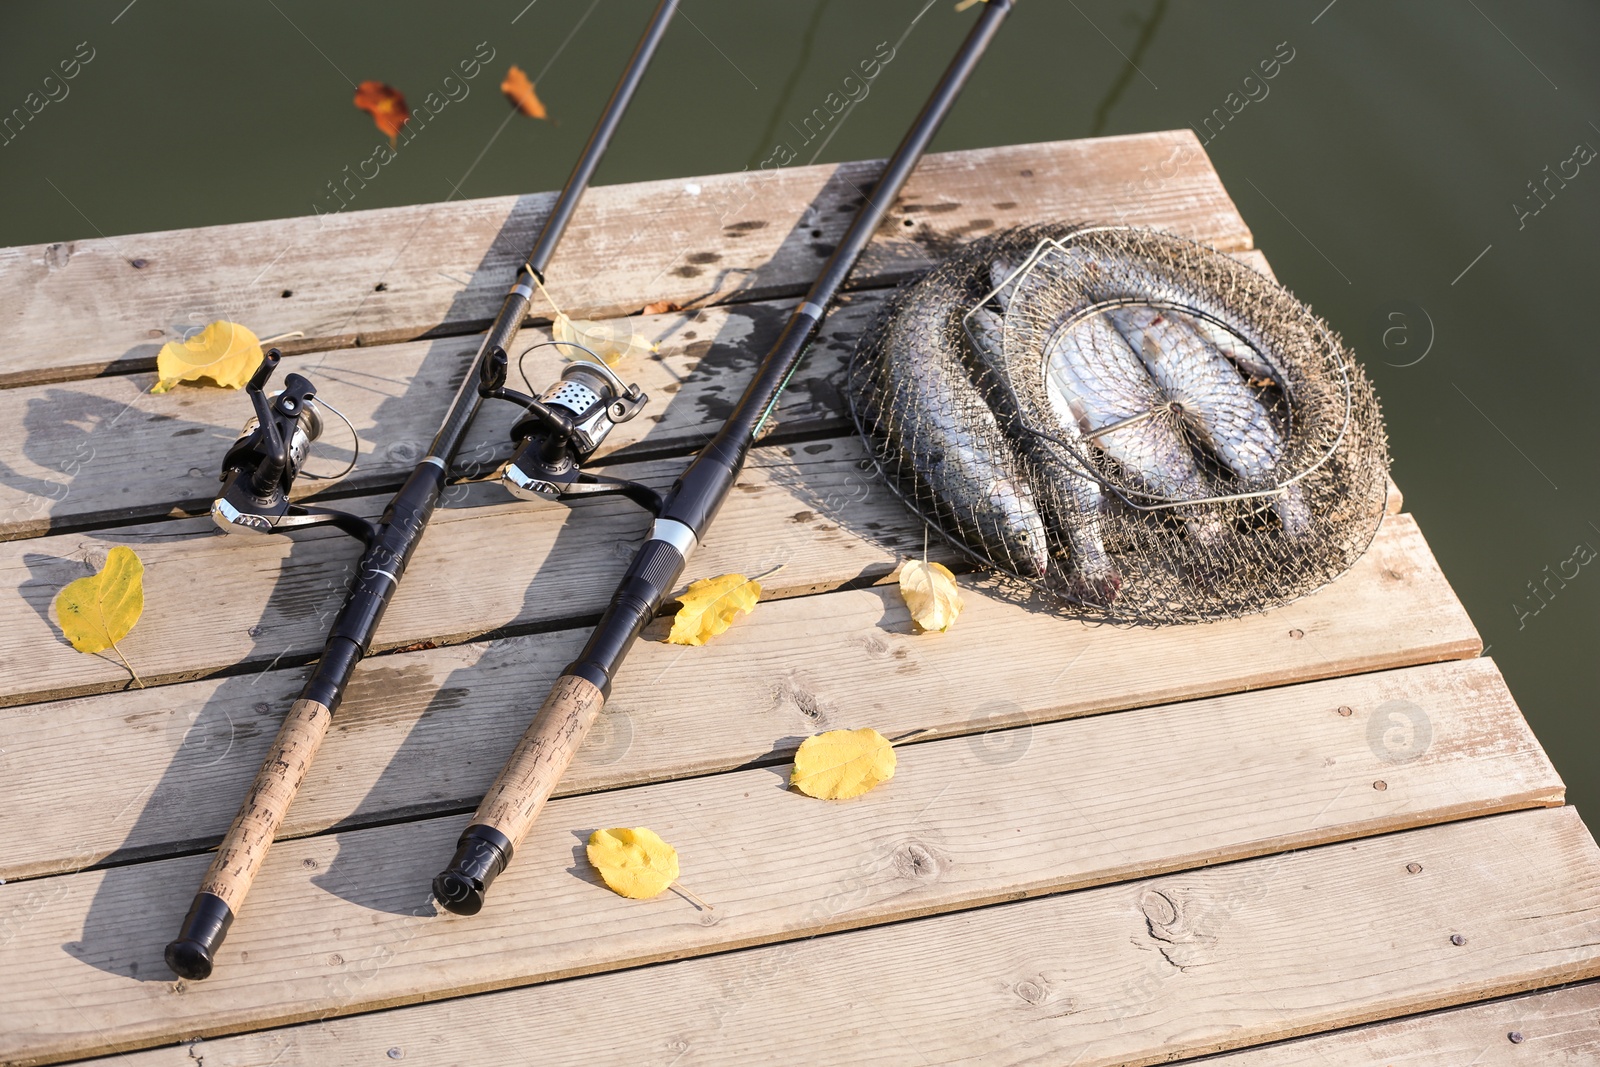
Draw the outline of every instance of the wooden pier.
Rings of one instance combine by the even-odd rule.
[[[428,883],[555,675],[585,637],[648,520],[616,498],[567,506],[514,502],[490,482],[462,486],[431,527],[277,843],[207,982],[174,981],[161,955],[323,637],[359,548],[339,534],[223,537],[205,516],[222,453],[249,412],[243,393],[190,386],[150,395],[159,346],[217,318],[291,339],[286,360],[354,421],[363,445],[357,470],[327,493],[370,515],[421,455],[552,196],[511,196],[0,250],[0,565],[15,592],[0,608],[0,1063],[41,1064],[108,1056],[132,1067],[316,1064],[1147,1064],[1211,1055],[1224,1065],[1552,1066],[1600,1063],[1600,921],[1600,854],[1399,496],[1357,567],[1323,592],[1272,612],[1202,627],[1087,626],[1003,598],[968,573],[965,612],[949,634],[916,634],[890,578],[924,533],[866,465],[839,394],[842,363],[891,288],[964,239],[1027,221],[1098,219],[1178,231],[1269,269],[1199,145],[1188,131],[947,153],[926,158],[862,264],[687,577],[778,569],[756,611],[702,649],[666,645],[659,622],[635,651],[579,761],[478,917],[435,914]],[[619,369],[654,401],[607,441],[607,470],[664,486],[715,428],[846,223],[875,162],[599,187],[587,196],[552,270],[551,297],[573,317],[606,318],[677,305],[634,321],[661,349]],[[60,635],[51,599],[120,544],[145,563],[145,616],[121,647],[147,686],[135,689],[117,658],[77,654]],[[788,754],[809,733],[859,725],[906,734],[894,780],[857,801],[825,804],[787,789]],[[692,893],[629,901],[604,890],[582,858],[590,830],[647,825],[677,846]],[[507,414],[488,408],[465,457],[483,475],[508,454]],[[310,469],[331,474],[350,456],[335,421]],[[546,348],[527,360],[535,388],[557,365]]]

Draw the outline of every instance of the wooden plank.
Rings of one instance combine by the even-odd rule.
[[[1331,676],[1372,667],[1370,635],[1338,629],[1317,639],[1316,659],[1275,660],[1304,646],[1284,636],[1310,620],[1255,616],[1202,628],[1093,628],[985,595],[968,580],[960,628],[937,638],[915,634],[895,589],[864,590],[767,604],[714,644],[691,653],[662,643],[662,622],[633,653],[597,730],[562,783],[563,795],[720,771],[786,758],[802,736],[868,719],[892,737],[922,728],[949,737],[1281,683],[1290,676]],[[0,878],[15,879],[214,846],[231,819],[303,677],[292,669],[16,708],[0,719],[0,774],[41,785],[0,808]],[[286,837],[473,808],[527,723],[530,710],[588,635],[576,629],[366,660],[279,836]],[[1352,709],[1344,725],[1388,740],[1395,759],[1440,742],[1434,717],[1468,707],[1517,718],[1498,671],[1488,659],[1449,666],[1349,677],[1301,691],[1296,699]],[[1005,691],[993,689],[993,648],[1010,649]],[[1383,636],[1392,658],[1421,657],[1436,650],[1400,645]],[[1360,617],[1405,617],[1404,608],[1367,604]],[[86,826],[80,813],[93,807],[106,814]],[[476,752],[469,762],[447,754]]]
[[[207,857],[192,856],[0,886],[0,914],[36,907],[11,925],[8,961],[34,980],[4,996],[14,1041],[0,1055],[79,1054],[200,1032],[214,1033],[559,977],[988,904],[1529,805],[1559,803],[1561,783],[1515,711],[1504,700],[1462,704],[1418,678],[1408,689],[1438,713],[1438,742],[1427,757],[1396,764],[1369,739],[1369,728],[1335,712],[1348,683],[1324,682],[1303,694],[1298,687],[1020,728],[991,747],[980,736],[903,745],[894,782],[851,805],[817,802],[788,789],[786,765],[555,800],[496,887],[494,905],[478,918],[418,921],[430,877],[447,857],[464,817],[428,820],[278,843],[218,961],[218,975],[174,998],[159,953],[187,902],[183,890]],[[680,848],[687,884],[716,908],[706,912],[676,896],[645,906],[605,894],[581,861],[583,841],[594,826],[647,824]],[[356,991],[332,993],[328,976],[381,956],[388,962]],[[435,758],[476,759],[470,746]]]
[[[360,551],[355,541],[324,529],[290,537],[224,536],[206,519],[190,519],[0,544],[0,573],[23,595],[0,606],[0,655],[11,654],[14,666],[0,682],[0,704],[132,686],[126,671],[103,657],[80,655],[63,639],[48,612],[58,588],[86,572],[85,555],[98,559],[113,544],[132,545],[145,561],[145,613],[134,633],[120,644],[147,684],[183,680],[249,664],[308,656],[319,651]],[[377,648],[462,640],[510,626],[556,625],[599,614],[649,523],[647,513],[618,497],[561,504],[522,501],[446,508],[436,513],[378,633]],[[708,543],[697,552],[695,575],[737,570],[753,575],[782,562],[785,568],[765,584],[775,598],[889,575],[900,543],[923,545],[920,527],[902,504],[863,467],[864,450],[854,438],[755,450]],[[684,467],[681,459],[617,466],[616,473],[666,488]],[[510,500],[498,486],[486,485],[447,494],[447,503],[471,505],[474,491],[489,499]],[[344,504],[375,518],[384,498],[356,498]]]
[[[1337,1063],[1381,1063],[1391,1067],[1590,1067],[1600,1061],[1600,983],[1592,982],[1362,1027],[1334,1034],[1294,1040],[1265,1048],[1225,1054],[1207,1062],[1222,1067],[1322,1067]]]
[[[23,430],[0,443],[0,540],[167,515],[204,514],[217,487],[217,470],[251,408],[239,391],[184,386],[161,396],[147,393],[156,375],[135,373],[0,391],[0,423]],[[596,456],[622,459],[692,452],[722,424],[761,354],[776,338],[793,305],[779,300],[637,318],[632,327],[661,345],[657,357],[628,361],[618,369],[652,398],[646,413],[616,428]],[[289,358],[285,367],[310,376],[326,399],[349,417],[360,435],[362,453],[356,469],[333,487],[339,495],[395,489],[426,449],[472,359],[477,338],[467,337],[338,350]],[[829,315],[801,376],[785,392],[765,436],[848,432],[851,423],[839,387],[854,340],[880,312],[883,292],[848,293]],[[518,411],[507,405],[489,405],[459,455],[457,471],[470,477],[487,475],[510,454],[509,428]],[[341,471],[350,458],[350,432],[331,415],[306,473],[328,475]],[[539,392],[556,379],[562,361],[557,349],[541,349],[525,359],[528,377]],[[297,483],[297,498],[328,490],[330,483],[306,478]],[[543,327],[524,331],[517,352],[550,337]]]
[[[580,997],[605,995],[613,988],[627,986],[629,976],[618,975],[490,996],[462,1011],[462,1005],[447,1003],[233,1037],[205,1039],[115,1058],[120,1067],[289,1067],[340,1062],[377,1062],[395,1048],[407,1063],[423,1065],[469,1062],[513,1062],[531,1046],[540,1048],[542,1062],[579,1064],[584,1045],[574,1049],[539,1030],[538,1010],[593,1011]],[[1342,1064],[1379,1064],[1391,1067],[1590,1067],[1600,1060],[1600,981],[1533,993],[1205,1058],[1198,1062],[1219,1067],[1331,1067]],[[705,1062],[704,1049],[716,1036],[693,1043],[673,1034],[641,1062],[666,1063],[679,1051],[690,1053],[684,1062]],[[744,998],[736,991],[709,1021],[732,1020]],[[914,1050],[898,1059],[885,1054],[882,1063],[921,1063]],[[488,1024],[479,1033],[467,1030],[480,1018]],[[675,968],[673,973],[702,969],[702,963]],[[743,956],[755,968],[761,952]]]
[[[0,384],[17,385],[150,369],[160,345],[216,318],[243,322],[263,337],[301,330],[303,349],[386,343],[483,329],[494,314],[554,195],[540,194],[392,208],[3,249],[0,258]],[[686,306],[798,294],[846,229],[859,197],[882,168],[879,160],[601,187],[589,191],[550,272],[552,296],[566,312],[587,317],[627,314],[663,298]],[[1248,231],[1191,130],[933,154],[922,161],[854,276],[880,286],[924,267],[953,241],[1028,221],[1098,219],[1169,228],[1229,250],[1250,247]]]
[[[162,396],[147,393],[156,376],[135,373],[0,391],[0,424],[19,426],[23,432],[0,442],[0,540],[164,516],[204,514],[216,487],[216,469],[249,409],[238,392],[186,386]],[[626,363],[620,370],[653,398],[646,414],[616,428],[596,456],[616,460],[688,453],[715,431],[741,390],[757,356],[772,343],[790,311],[790,301],[743,304],[638,318],[633,327],[660,344],[658,357]],[[462,338],[336,350],[290,359],[289,365],[313,377],[325,396],[351,419],[360,435],[362,456],[354,472],[336,484],[304,478],[297,485],[297,497],[393,490],[411,468],[441,419],[474,350],[474,338]],[[827,318],[802,375],[783,395],[765,436],[772,439],[850,430],[850,419],[839,388],[854,341],[882,309],[883,291],[846,294]],[[468,476],[483,476],[509,456],[509,410],[490,407],[469,436],[456,469]],[[348,431],[332,418],[307,474],[333,474],[349,459]],[[527,359],[528,376],[540,389],[558,375],[560,356],[546,348]],[[548,331],[536,326],[523,335],[524,346],[548,339]],[[1264,257],[1253,251],[1238,255],[1269,275]],[[1400,492],[1391,484],[1388,513],[1400,512]]]
[[[121,647],[148,684],[181,681],[284,659],[291,663],[318,652],[358,555],[354,541],[326,531],[287,537],[223,536],[199,518],[0,544],[0,582],[20,592],[0,606],[0,656],[13,666],[0,681],[0,703],[12,704],[130,687],[120,662],[76,653],[50,618],[50,603],[61,586],[87,572],[84,556],[99,558],[114,544],[132,545],[145,561],[146,614]],[[646,527],[645,515],[622,500],[603,498],[575,505],[516,503],[446,509],[437,514],[378,633],[377,648],[460,641],[507,627],[555,627],[598,614]],[[764,585],[774,598],[882,580],[904,552],[921,551],[924,538],[911,514],[863,465],[862,444],[851,438],[755,450],[709,541],[697,552],[691,576],[737,571],[751,575],[784,564]],[[1429,660],[1474,654],[1479,645],[1470,623],[1419,538],[1404,537],[1391,567],[1377,555],[1377,585],[1413,582],[1420,598],[1411,604]],[[1377,664],[1399,665],[1385,648],[1403,631],[1395,616],[1360,617],[1326,617],[1310,623],[1308,648],[1333,627],[1349,626],[1370,635]],[[681,471],[681,459],[617,466],[616,472],[664,487]],[[366,497],[349,503],[374,514],[383,501]],[[934,545],[933,556],[954,561],[953,551]],[[1397,515],[1395,529],[1415,528]]]
[[[1561,808],[1470,820],[1146,880],[824,938],[805,935],[893,916],[924,916],[968,886],[994,901],[1013,853],[1024,844],[1059,886],[1086,853],[1121,864],[1152,827],[1125,839],[1114,798],[1123,783],[1077,770],[1067,795],[1043,783],[1026,798],[995,789],[967,796],[963,785],[996,773],[934,780],[919,772],[954,741],[915,746],[894,786],[854,805],[816,805],[762,771],[557,802],[566,809],[535,836],[561,862],[514,867],[501,879],[496,906],[472,919],[418,914],[420,879],[436,865],[413,857],[446,844],[455,822],[403,826],[286,844],[254,901],[257,922],[236,925],[218,974],[198,986],[159,980],[159,943],[180,908],[167,882],[198,863],[171,861],[53,879],[65,887],[22,927],[10,957],[32,980],[7,993],[9,1028],[0,1045],[9,1062],[36,1063],[595,971],[786,936],[793,943],[408,1012],[351,1020],[312,1036],[349,1036],[354,1048],[323,1063],[370,1057],[373,1025],[392,1046],[434,1062],[512,1060],[511,1048],[555,1049],[566,1062],[650,1062],[689,1050],[703,1063],[799,1060],[821,1034],[848,1039],[852,1063],[931,1062],[1153,1064],[1600,975],[1600,852],[1574,811]],[[579,860],[588,828],[622,820],[648,823],[679,844],[697,892],[717,904],[713,914],[670,892],[646,904],[606,895]],[[1165,846],[1204,847],[1205,807],[1187,809],[1171,778],[1156,789]],[[751,794],[725,809],[651,802],[669,792],[688,798],[711,788]],[[1304,827],[1320,816],[1288,795]],[[264,936],[262,914],[283,916]],[[1252,806],[1246,821],[1274,817]],[[910,792],[931,812],[903,804]]]

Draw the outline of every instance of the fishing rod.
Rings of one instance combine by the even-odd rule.
[[[164,951],[173,973],[195,981],[211,975],[216,954],[238,912],[337,709],[357,663],[370,651],[376,630],[446,485],[453,461],[484,399],[509,400],[525,410],[513,431],[522,453],[532,450],[557,477],[521,486],[523,496],[552,497],[571,492],[620,492],[649,501],[655,494],[631,483],[574,472],[616,424],[632,418],[648,400],[637,386],[624,385],[600,359],[568,363],[557,383],[537,399],[505,388],[511,347],[558,244],[678,6],[678,0],[661,0],[474,359],[429,449],[375,524],[357,515],[289,503],[289,491],[322,424],[315,386],[300,374],[287,374],[282,391],[269,396],[264,390],[280,358],[277,349],[270,351],[247,387],[256,414],[224,459],[223,487],[210,512],[225,532],[267,532],[330,525],[364,541],[366,550],[316,666],[290,711],[205,876],[177,936]]]
[[[694,458],[663,500],[648,538],[639,548],[584,649],[564,670],[459,839],[453,860],[433,881],[434,896],[449,911],[471,915],[481,910],[489,886],[507,865],[547,801],[609,695],[611,682],[635,640],[661,607],[734,484],[753,443],[800,362],[823,317],[1013,5],[1013,0],[990,0],[855,217],[847,233],[769,351],[722,429]]]

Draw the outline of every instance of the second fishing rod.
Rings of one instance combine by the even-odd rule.
[[[1012,0],[988,0],[951,64],[857,212],[849,230],[761,363],[730,417],[710,443],[698,453],[661,503],[649,536],[631,562],[593,634],[577,658],[565,668],[461,836],[453,860],[433,881],[434,895],[446,909],[465,915],[480,911],[492,881],[505,869],[567,768],[608,697],[611,683],[631,646],[660,609],[736,481],[749,452],[785,386],[798,367],[825,314],[1013,5]]]
[[[614,425],[634,416],[646,400],[637,387],[624,385],[601,361],[569,363],[557,384],[539,398],[505,389],[510,350],[558,244],[678,6],[678,0],[661,0],[574,168],[471,363],[429,450],[389,503],[376,525],[359,516],[290,503],[290,491],[309,447],[321,432],[321,403],[311,382],[299,374],[286,375],[283,389],[269,396],[264,390],[278,362],[277,350],[270,351],[247,388],[257,415],[224,459],[223,487],[210,511],[224,531],[267,533],[329,524],[359,538],[367,545],[320,657],[290,710],[164,957],[178,976],[196,981],[210,976],[215,959],[336,712],[357,664],[370,650],[379,624],[446,486],[454,460],[484,399],[508,400],[524,410],[513,431],[523,465],[544,477],[507,485],[523,497],[557,497],[572,492],[619,492],[654,498],[642,487],[581,473],[578,468]]]

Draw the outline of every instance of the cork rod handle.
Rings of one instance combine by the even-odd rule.
[[[571,762],[605,703],[600,689],[582,677],[563,676],[558,679],[536,717],[479,806],[472,821],[499,831],[516,847],[521,843]]]
[[[488,886],[503,868],[532,827],[604,705],[605,697],[598,687],[582,677],[563,675],[557,680],[535,718],[479,806],[460,841],[453,863],[434,880],[434,895],[447,909],[460,914],[474,914],[481,909]]]
[[[276,834],[326,734],[332,716],[328,708],[315,700],[295,700],[200,886],[178,938],[168,945],[165,958],[177,975],[199,980],[210,975],[215,953],[251,887]]]

